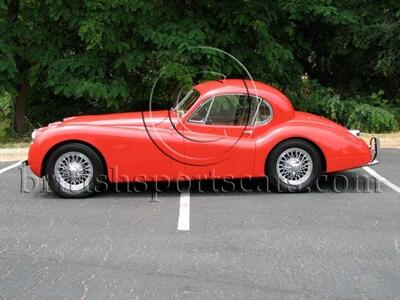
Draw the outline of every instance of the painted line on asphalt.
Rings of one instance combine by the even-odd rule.
[[[400,193],[400,187],[394,184],[384,177],[379,174],[375,171],[369,167],[363,167],[363,169],[378,180],[386,185],[398,193]]]
[[[182,231],[186,231],[190,230],[190,191],[186,191],[181,193],[180,198],[180,203],[179,214],[177,230]]]
[[[18,162],[2,169],[0,169],[0,175],[10,170],[19,166],[23,163],[24,160],[22,160]]]

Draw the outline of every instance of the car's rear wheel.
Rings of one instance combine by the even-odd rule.
[[[291,192],[298,192],[303,191],[311,187],[319,177],[322,171],[322,162],[320,153],[313,144],[301,139],[292,139],[283,142],[274,148],[270,153],[267,164],[267,174],[272,184],[278,191]]]
[[[80,198],[89,196],[98,190],[99,184],[105,181],[105,169],[101,159],[97,153],[91,148],[83,144],[77,143],[68,143],[57,148],[52,152],[47,160],[45,168],[45,172],[48,177],[48,183],[52,190],[59,195],[66,198]],[[103,180],[99,177],[104,176]]]

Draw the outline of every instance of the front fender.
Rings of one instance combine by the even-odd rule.
[[[101,152],[101,148],[102,141],[97,138],[100,132],[106,133],[106,127],[98,126],[88,126],[74,125],[72,126],[55,126],[46,128],[39,133],[31,144],[28,154],[28,163],[33,173],[38,176],[43,176],[44,161],[48,153],[58,145],[68,142],[80,142],[88,144]]]
[[[28,161],[33,173],[39,176],[43,176],[43,167],[46,156],[52,149],[62,143],[71,142],[81,142],[93,147],[101,154],[107,166],[108,179],[112,182],[121,181],[133,181],[137,178],[142,178],[143,176],[154,177],[158,174],[166,174],[172,178],[178,176],[177,164],[157,148],[155,143],[164,142],[170,146],[172,151],[182,146],[182,142],[173,134],[169,128],[158,128],[149,127],[149,131],[156,131],[157,134],[151,133],[153,140],[149,138],[149,134],[145,127],[137,126],[106,126],[82,124],[73,124],[69,125],[56,126],[41,130],[30,147]],[[183,149],[178,149],[181,153]]]
[[[55,147],[63,143],[70,142],[81,142],[90,145],[101,153],[106,163],[109,168],[116,164],[116,159],[120,159],[120,151],[125,151],[129,146],[127,141],[132,141],[132,136],[138,144],[148,139],[148,138],[143,128],[139,127],[121,128],[104,126],[90,125],[69,125],[65,126],[61,126],[49,127],[40,132],[32,143],[29,150],[28,157],[28,162],[31,169],[36,176],[43,176],[43,165],[47,154]]]

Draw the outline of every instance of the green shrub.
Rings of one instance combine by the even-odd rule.
[[[304,111],[324,116],[336,122],[340,123],[344,125],[347,121],[346,116],[347,109],[345,101],[342,101],[338,95],[334,93],[333,89],[323,87],[314,81],[305,81],[303,88],[300,95],[295,98],[294,105],[298,110]]]
[[[311,80],[305,80],[303,84],[301,91],[298,93],[289,94],[295,108],[301,111],[304,111],[321,115],[324,115],[324,107],[323,109],[324,103],[331,97],[335,95],[332,90],[325,88],[320,85],[315,81]]]
[[[389,107],[389,100],[385,99],[384,96],[384,91],[380,90],[377,92],[373,92],[370,96],[370,97],[366,99],[366,102],[371,105],[375,107],[380,107],[386,109],[390,108]]]
[[[370,132],[390,132],[394,131],[398,129],[398,124],[395,115],[387,110],[380,107],[375,107],[368,104],[359,104],[353,111],[349,117],[347,125],[350,128],[360,129],[361,131]]]
[[[381,91],[374,93],[369,97],[364,99],[359,97],[352,99],[343,99],[330,88],[324,87],[314,81],[306,80],[299,95],[292,95],[293,103],[296,109],[321,115],[345,126],[349,128],[359,129],[365,132],[390,132],[399,129],[400,113],[400,109],[391,107],[388,100],[384,99],[384,93]]]
[[[393,112],[397,120],[398,124],[400,124],[400,107],[397,107],[393,109]]]
[[[322,108],[324,116],[336,122],[343,123],[344,119],[345,104],[342,100],[341,102],[340,98],[336,95],[329,97],[322,103]]]

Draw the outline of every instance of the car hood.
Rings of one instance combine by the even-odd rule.
[[[144,124],[149,125],[158,126],[162,124],[170,124],[170,119],[175,122],[177,115],[174,111],[162,110],[162,111],[140,112],[118,113],[113,114],[93,115],[76,116],[72,117],[66,118],[59,124],[60,126],[67,125],[87,125],[110,126],[118,127],[135,126],[144,126]]]

